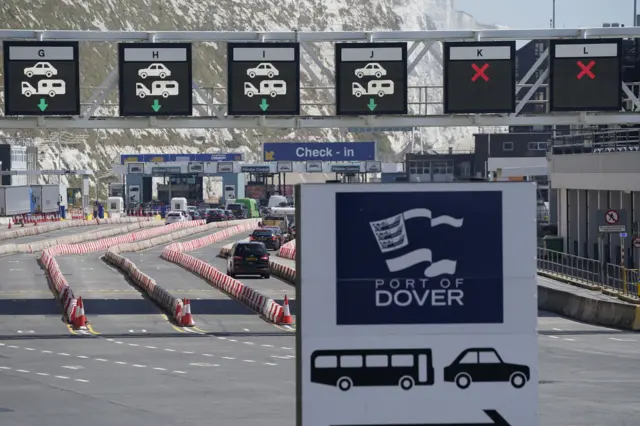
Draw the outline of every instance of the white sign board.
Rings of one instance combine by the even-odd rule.
[[[536,183],[486,183],[416,184],[302,184],[296,192],[298,247],[302,256],[299,262],[298,370],[299,426],[359,426],[462,425],[539,426],[538,412],[536,246]]]

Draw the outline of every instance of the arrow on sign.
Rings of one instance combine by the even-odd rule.
[[[377,106],[373,98],[370,98],[370,100],[368,104],[368,109],[369,107],[370,111],[374,111]]]
[[[151,107],[156,112],[158,112],[161,107],[161,106],[156,98],[153,103]]]
[[[413,424],[401,424],[397,423],[382,425],[347,425],[350,426],[511,426],[496,410],[484,410],[484,413],[490,418],[490,422],[484,423],[433,423],[425,424],[427,423]],[[346,425],[333,425],[336,426],[348,426]]]
[[[44,98],[41,98],[39,104],[38,103],[38,108],[43,112],[45,111],[48,106]]]
[[[269,106],[266,100],[266,99],[262,98],[264,99],[261,100],[260,107],[262,111],[266,111],[267,110]]]

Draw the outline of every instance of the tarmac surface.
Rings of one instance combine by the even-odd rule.
[[[102,262],[96,254],[85,256],[62,256],[63,268],[76,292],[87,297],[86,310],[97,334],[71,334],[60,321],[61,313],[36,262],[36,255],[11,256],[0,259],[0,307],[0,424],[15,426],[66,426],[70,424],[162,426],[204,425],[264,426],[293,426],[295,422],[295,337],[293,333],[284,333],[236,307],[231,299],[221,305],[238,314],[217,313],[195,313],[198,325],[211,328],[210,333],[202,334],[174,330],[161,316],[121,275]],[[540,424],[544,426],[637,426],[640,413],[636,400],[640,390],[640,373],[637,365],[640,358],[640,334],[587,325],[539,311]],[[222,293],[208,292],[208,285],[194,275],[158,258],[161,247],[139,253],[139,267],[175,283],[175,291],[184,290],[196,301],[225,300]],[[215,258],[220,245],[204,248],[198,256]],[[270,280],[248,279],[247,285],[266,283]]]

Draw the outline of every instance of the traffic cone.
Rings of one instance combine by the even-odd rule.
[[[281,319],[280,324],[289,325],[293,324],[293,318],[290,312],[289,301],[288,297],[289,296],[285,295],[284,304],[284,310],[283,315]]]
[[[79,297],[77,302],[76,311],[74,318],[73,317],[74,327],[78,329],[85,328],[86,328],[86,318],[82,299],[83,298]]]
[[[10,219],[8,223],[8,229],[12,229],[12,220]]]
[[[183,302],[184,306],[184,311],[181,320],[181,326],[186,326],[191,327],[195,325],[195,323],[192,317],[191,312],[190,303],[189,299],[185,298]]]

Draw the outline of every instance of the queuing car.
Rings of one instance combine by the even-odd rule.
[[[183,211],[171,211],[166,214],[165,224],[169,225],[173,223],[182,222],[190,220],[187,213],[186,215]]]
[[[271,227],[267,228],[262,228],[254,230],[253,232],[249,237],[251,241],[257,241],[265,244],[266,248],[269,249],[277,250],[281,247],[284,242],[284,238],[279,228],[275,227]]]
[[[228,220],[227,215],[224,210],[220,209],[208,209],[206,215],[206,219],[207,223],[224,221]]]
[[[235,220],[236,218],[233,211],[231,210],[225,209],[227,210],[224,210],[226,216],[226,220]]]
[[[227,263],[227,275],[234,278],[238,275],[259,275],[264,278],[269,278],[271,273],[269,259],[270,255],[267,250],[265,245],[260,242],[253,241],[249,242],[236,242],[232,247]]]
[[[491,348],[471,348],[464,351],[448,366],[444,368],[444,381],[449,382],[454,382],[461,389],[466,389],[474,382],[509,382],[515,389],[523,388],[530,378],[530,369],[528,366],[510,363],[504,361],[495,349]]]

